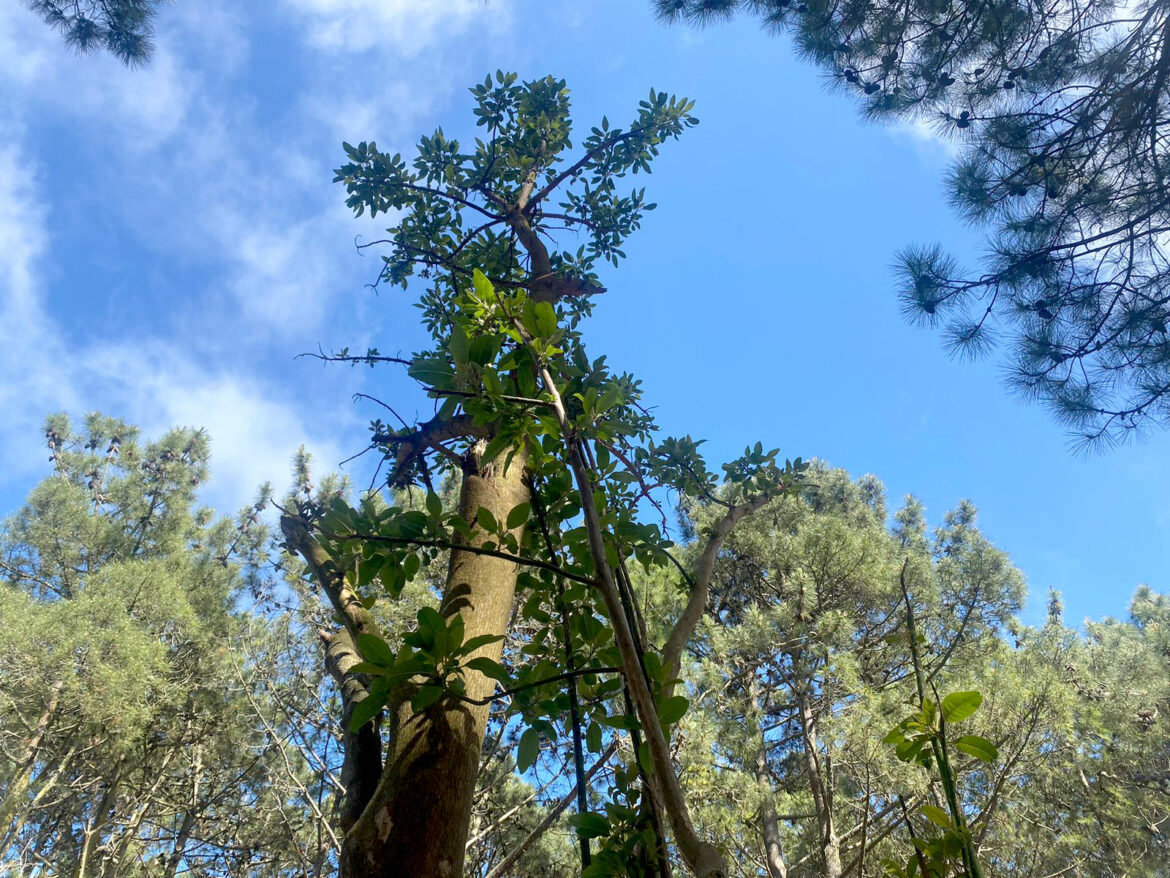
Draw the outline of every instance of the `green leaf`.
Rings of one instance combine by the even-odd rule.
[[[411,706],[414,713],[420,713],[438,701],[443,694],[443,688],[437,685],[428,684],[420,687],[411,700]]]
[[[592,753],[600,753],[603,745],[603,732],[600,724],[594,722],[588,726],[585,737],[587,750]]]
[[[439,518],[442,514],[443,508],[441,498],[433,492],[428,492],[426,500],[426,509],[431,518]]]
[[[483,272],[476,268],[473,273],[473,286],[476,294],[480,300],[486,302],[491,300],[494,295],[494,287]]]
[[[590,839],[610,835],[611,827],[607,818],[600,814],[592,812],[584,812],[572,815],[566,821],[576,829],[578,835],[582,838]]]
[[[390,529],[393,535],[409,538],[416,538],[426,533],[428,525],[428,518],[424,512],[417,510],[411,510],[402,513],[394,518]]]
[[[469,346],[470,342],[465,330],[457,324],[452,326],[448,347],[456,364],[468,363],[469,358]]]
[[[350,666],[345,673],[353,673],[377,675],[387,673],[388,669],[385,665],[372,663],[373,662],[363,661]]]
[[[355,732],[376,717],[380,712],[384,704],[384,700],[371,694],[354,705],[350,720],[350,731]]]
[[[500,641],[504,639],[504,635],[483,634],[470,638],[464,642],[460,651],[465,654],[468,654],[483,646]]]
[[[895,752],[898,759],[904,762],[909,762],[915,760],[925,744],[924,740],[921,739],[917,740],[907,740],[895,746]]]
[[[518,769],[522,772],[526,771],[534,765],[539,753],[540,736],[536,729],[529,728],[522,735],[519,742],[516,760]]]
[[[922,806],[921,811],[930,821],[941,828],[948,829],[952,827],[952,822],[948,813],[944,810],[936,806],[927,804]]]
[[[439,630],[445,631],[447,626],[446,622],[436,609],[430,607],[422,607],[417,614],[418,623],[420,629],[427,629],[433,632]]]
[[[375,635],[367,633],[358,633],[357,638],[357,644],[359,652],[366,661],[379,665],[386,666],[392,665],[394,661],[394,654],[383,639]]]
[[[462,647],[464,638],[465,626],[465,622],[462,615],[456,614],[450,618],[449,623],[446,627],[446,639],[445,637],[446,652],[458,654],[463,652]]]
[[[403,576],[407,581],[412,580],[419,571],[421,565],[421,561],[418,555],[412,553],[407,555],[402,565],[402,570]]]
[[[900,725],[893,729],[882,739],[882,743],[887,744],[899,744],[906,740],[904,733]]]
[[[490,533],[497,533],[499,528],[495,518],[491,511],[482,506],[478,508],[476,515],[476,521],[482,529]]]
[[[538,331],[540,336],[546,338],[550,338],[556,333],[557,321],[555,310],[549,302],[535,302],[535,314]]]
[[[526,523],[529,517],[531,511],[531,507],[529,503],[521,503],[510,511],[507,516],[506,526],[509,531],[515,529]]]
[[[407,369],[409,375],[422,384],[440,389],[450,389],[453,382],[453,376],[448,364],[442,358],[429,357],[416,359]]]
[[[623,730],[632,730],[639,729],[640,725],[635,717],[628,715],[623,715],[619,714],[599,718],[599,722],[612,728]]]
[[[508,674],[505,668],[499,663],[487,657],[479,656],[469,660],[462,666],[478,671],[488,677],[503,683],[508,683]]]
[[[481,464],[485,464],[493,460],[506,448],[514,443],[515,439],[510,433],[502,432],[489,441],[480,458]]]
[[[988,740],[979,736],[967,735],[954,740],[953,744],[957,749],[986,763],[993,763],[998,757],[998,750],[994,744]]]
[[[654,767],[650,752],[648,743],[644,741],[638,746],[636,754],[637,761],[643,772],[648,776],[654,776]]]
[[[944,698],[942,704],[942,714],[947,723],[959,722],[974,714],[982,702],[983,697],[979,691],[954,692]]]
[[[664,725],[669,725],[678,721],[686,712],[689,706],[688,699],[680,695],[676,695],[666,700],[660,707],[658,712],[660,722]]]

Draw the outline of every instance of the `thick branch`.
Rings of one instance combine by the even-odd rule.
[[[285,514],[280,519],[281,530],[290,548],[304,559],[342,621],[347,631],[355,640],[358,634],[371,634],[384,639],[373,617],[345,581],[343,574],[328,553],[310,533],[306,521],[296,516]]]
[[[695,830],[671,758],[670,752],[622,605],[614,573],[608,562],[598,510],[594,503],[593,490],[579,440],[574,438],[561,395],[547,367],[541,365],[541,379],[552,397],[558,421],[568,444],[570,462],[580,499],[592,557],[600,578],[600,587],[620,655],[628,691],[645,736],[654,773],[679,851],[688,868],[699,878],[726,878],[727,870],[722,854],[711,844],[700,839]]]
[[[766,505],[773,497],[769,494],[762,494],[731,507],[710,532],[707,543],[699,560],[689,593],[687,605],[673,627],[663,651],[663,664],[670,669],[667,679],[677,678],[680,668],[682,654],[706,608],[715,561],[724,541],[734,527],[742,518]]]
[[[352,670],[362,659],[349,632],[343,628],[333,633],[322,630],[317,632],[325,647],[325,666],[340,690],[343,701],[342,720],[344,755],[341,780],[346,792],[340,815],[340,823],[343,831],[348,832],[360,816],[373,795],[382,771],[380,734],[376,723],[370,720],[355,732],[350,730],[350,721],[355,707],[370,695],[364,679]]]
[[[419,426],[411,433],[377,436],[379,442],[397,445],[394,469],[388,480],[391,485],[404,484],[403,479],[410,465],[430,449],[439,448],[442,442],[458,438],[489,438],[489,432],[486,426],[476,424],[468,414],[448,418],[437,416]]]

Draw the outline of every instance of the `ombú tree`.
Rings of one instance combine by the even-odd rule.
[[[411,164],[368,143],[345,147],[349,161],[336,172],[356,213],[396,212],[380,279],[404,287],[413,276],[430,282],[419,304],[433,345],[409,358],[339,352],[332,360],[401,364],[435,401],[435,416],[419,424],[373,424],[373,443],[389,465],[387,487],[420,499],[416,504],[302,509],[282,517],[283,531],[337,611],[341,626],[324,634],[328,667],[344,695],[347,727],[342,875],[460,875],[488,706],[504,696],[525,728],[516,750],[519,768],[526,771],[561,722],[572,729],[579,811],[573,818],[589,875],[661,873],[672,851],[698,876],[726,876],[722,854],[693,827],[671,757],[667,736],[688,705],[675,689],[682,650],[703,614],[715,555],[736,522],[795,485],[803,467],[757,445],[726,467],[722,493],[689,438],[656,440],[637,379],[587,355],[579,328],[602,290],[595,271],[600,261],[620,262],[623,242],[651,208],[642,190],[618,191],[622,178],[648,169],[660,146],[695,123],[689,101],[651,91],[628,128],[614,127],[604,118],[571,153],[569,95],[564,82],[550,77],[525,83],[501,72],[472,89],[481,136],[469,151],[440,131],[422,139]],[[669,489],[720,508],[693,569],[678,566],[686,604],[660,649],[648,642],[626,565],[672,565],[664,521],[643,520]],[[370,608],[396,593],[443,550],[451,557],[438,611],[424,609],[396,652],[390,650]],[[584,752],[598,753],[619,733],[629,734],[633,757],[606,785],[604,811],[587,811]],[[532,632],[509,672],[501,663],[503,639],[516,613]],[[446,472],[460,478],[458,509],[446,512],[434,486]],[[576,232],[584,242],[574,253],[556,247],[556,231]],[[386,753],[377,724],[385,710]]]

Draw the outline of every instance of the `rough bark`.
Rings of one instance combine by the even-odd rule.
[[[100,801],[83,828],[81,836],[82,842],[78,857],[75,878],[86,878],[90,873],[90,868],[103,832],[109,820],[110,813],[115,803],[118,790],[121,782],[123,765],[119,763],[114,769]]]
[[[163,878],[174,878],[181,862],[186,848],[196,824],[202,807],[199,801],[203,764],[201,747],[197,747],[192,766],[192,788],[190,800],[186,809],[163,874]]]
[[[389,707],[389,750],[379,783],[366,808],[345,838],[341,860],[342,878],[390,878],[394,876],[431,876],[435,878],[457,878],[461,875],[482,742],[490,705],[473,705],[447,696],[416,715],[410,705],[410,686]],[[462,615],[467,639],[487,634],[504,635],[509,621],[518,570],[514,562],[456,549],[452,551],[449,572],[440,610],[444,616]],[[526,452],[521,448],[505,471],[502,460],[482,468],[470,461],[461,490],[460,513],[467,521],[475,521],[478,508],[485,507],[501,522],[514,507],[530,499],[524,479]],[[495,689],[495,681],[474,672],[465,680],[468,699],[487,699]],[[499,660],[502,654],[502,641],[478,649],[474,655]],[[470,540],[480,543],[487,537],[476,529]]]

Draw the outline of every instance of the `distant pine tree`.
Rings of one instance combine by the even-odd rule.
[[[841,86],[857,95],[867,116],[924,120],[962,141],[961,156],[948,177],[951,201],[967,220],[990,227],[989,254],[980,272],[964,271],[937,247],[908,248],[900,256],[903,302],[910,318],[932,326],[942,323],[949,348],[963,354],[983,354],[1001,339],[1011,347],[1010,384],[1025,396],[1046,402],[1080,439],[1090,443],[1118,440],[1141,426],[1170,423],[1170,277],[1167,118],[1170,106],[1170,2],[1162,0],[1116,6],[1111,0],[981,0],[964,3],[933,0],[655,0],[661,17],[704,24],[741,14],[757,15],[769,29],[790,33],[800,53],[830,70]]]

